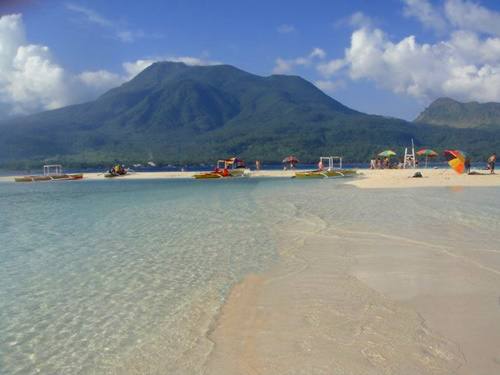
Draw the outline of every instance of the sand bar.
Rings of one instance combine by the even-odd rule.
[[[500,373],[500,331],[492,328],[499,325],[498,289],[500,285],[500,264],[498,242],[492,243],[489,249],[447,246],[425,239],[417,240],[396,234],[392,235],[333,227],[319,217],[305,213],[279,229],[281,262],[267,273],[248,277],[233,289],[210,336],[215,344],[206,366],[206,373],[222,375],[255,374],[317,374],[366,375],[378,374],[409,375],[437,374],[462,375],[488,375]]]
[[[400,188],[454,186],[472,187],[489,186],[500,186],[500,174],[491,175],[485,171],[477,171],[478,175],[459,175],[449,169],[382,170],[377,170],[359,169],[359,178],[348,179],[346,182],[360,188]],[[190,171],[188,172],[136,172],[125,176],[108,179],[115,181],[126,180],[149,179],[186,179],[193,178],[193,175],[200,172]],[[294,175],[294,171],[272,170],[251,171],[251,178],[290,178]],[[84,180],[101,180],[106,179],[103,173],[84,173]],[[0,182],[14,182],[14,176],[5,176],[0,178]],[[409,178],[417,171],[421,171],[424,178]]]

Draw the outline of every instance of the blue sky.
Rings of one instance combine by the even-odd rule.
[[[156,0],[134,1],[34,0],[14,1],[1,1],[0,43],[12,47],[0,54],[0,112],[2,116],[34,112],[91,99],[131,77],[154,60],[173,60],[199,64],[223,63],[230,64],[259,75],[281,74],[298,74],[311,81],[334,98],[353,108],[367,112],[412,119],[432,100],[440,96],[450,96],[460,100],[500,101],[500,1],[443,0],[331,1],[164,1]]]

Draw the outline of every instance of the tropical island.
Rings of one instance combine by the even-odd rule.
[[[3,121],[0,125],[0,166],[12,169],[39,167],[44,164],[58,162],[70,167],[89,167],[106,166],[118,160],[126,164],[143,163],[152,160],[159,165],[193,165],[212,162],[218,158],[236,155],[247,160],[263,160],[269,163],[279,163],[285,155],[294,154],[303,162],[316,162],[318,155],[341,154],[350,162],[367,162],[377,152],[383,149],[407,145],[412,138],[417,147],[448,148],[465,149],[474,160],[485,160],[492,151],[500,148],[500,104],[460,103],[450,99],[437,99],[412,122],[390,117],[361,113],[340,103],[301,77],[285,75],[258,76],[229,65],[191,66],[178,62],[157,62],[148,67],[131,80],[107,92],[94,101]]]

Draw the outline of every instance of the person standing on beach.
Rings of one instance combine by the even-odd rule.
[[[488,162],[488,167],[490,171],[490,174],[494,174],[495,165],[496,161],[496,153],[493,153],[488,159],[487,164]]]
[[[383,168],[385,169],[389,169],[390,165],[389,158],[387,157],[385,157],[383,161]]]
[[[464,162],[465,172],[465,173],[470,174],[471,168],[471,162],[470,158],[467,157]]]

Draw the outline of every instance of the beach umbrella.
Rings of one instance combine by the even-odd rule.
[[[296,157],[292,156],[288,156],[284,159],[283,159],[282,163],[293,164],[295,164],[299,162],[299,161]]]
[[[397,154],[394,151],[390,150],[386,150],[378,154],[378,156],[383,157],[389,157],[394,156]]]
[[[427,168],[428,158],[431,157],[435,157],[438,155],[434,150],[428,149],[422,149],[418,151],[417,152],[416,154],[420,156],[425,156],[425,168]]]
[[[434,157],[438,155],[434,150],[428,149],[422,149],[418,151],[417,150],[417,155],[421,156]]]
[[[455,171],[460,174],[464,173],[465,169],[465,163],[468,158],[467,154],[462,151],[458,150],[445,150],[444,155],[450,166]]]

